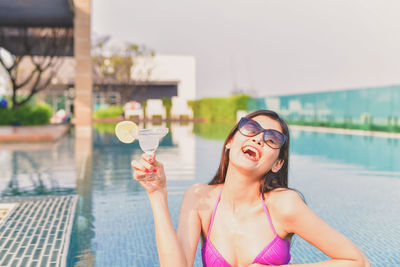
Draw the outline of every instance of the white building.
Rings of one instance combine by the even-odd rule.
[[[8,81],[7,77],[4,72],[4,70],[0,68],[0,97],[1,97],[7,94],[9,90],[8,89]]]
[[[9,78],[5,70],[1,65],[0,68],[0,98],[5,95],[11,94],[10,93],[10,87]]]
[[[194,56],[170,55],[157,55],[153,57],[142,57],[135,59],[136,64],[132,72],[132,79],[141,81],[144,76],[148,83],[155,85],[160,84],[168,84],[176,86],[176,94],[174,95],[187,100],[193,100],[196,96],[196,64]],[[151,94],[152,87],[150,86],[148,94]],[[146,73],[151,73],[148,75],[143,75]]]
[[[103,85],[94,85],[93,98],[94,109],[112,104],[113,105],[122,105],[130,101],[142,102],[148,99],[157,99],[177,97],[184,100],[193,100],[196,96],[196,64],[194,56],[172,55],[157,55],[153,57],[149,56],[137,57],[133,58],[134,64],[131,70],[131,78],[134,82],[130,91],[125,88],[124,91],[118,89],[118,85],[105,86]]]

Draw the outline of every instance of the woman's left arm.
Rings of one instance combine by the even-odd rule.
[[[313,245],[331,258],[327,261],[307,264],[298,264],[302,266],[322,266],[327,267],[331,266],[362,267],[366,267],[370,266],[369,261],[360,249],[346,237],[331,227],[318,216],[309,208],[295,191],[291,190],[284,190],[286,191],[276,192],[272,205],[273,213],[284,231],[288,233],[294,233]],[[296,264],[289,266],[298,266]]]

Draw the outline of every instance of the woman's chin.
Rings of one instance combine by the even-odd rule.
[[[234,167],[242,172],[245,172],[253,175],[260,172],[260,168],[259,161],[250,159],[244,156],[243,156],[231,161],[231,163]]]

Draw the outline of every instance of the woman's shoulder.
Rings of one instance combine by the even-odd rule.
[[[222,186],[220,185],[211,185],[199,183],[196,183],[188,188],[186,191],[186,193],[194,194],[198,196],[200,196],[204,194],[209,193],[215,190],[216,188]]]
[[[220,189],[222,185],[211,185],[199,183],[198,183],[189,187],[185,193],[184,199],[185,198],[186,198],[190,199],[193,203],[200,204],[208,204],[208,202],[212,202],[218,197],[219,189]]]
[[[193,194],[199,197],[203,196],[205,194],[209,194],[214,192],[223,185],[220,184],[216,185],[210,185],[201,183],[197,183],[195,184],[194,184],[187,189],[186,193]]]
[[[285,188],[278,188],[264,194],[268,208],[271,209],[271,212],[282,219],[291,219],[297,216],[300,209],[306,205],[299,193],[294,190]]]

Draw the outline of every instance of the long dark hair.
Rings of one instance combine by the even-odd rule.
[[[266,116],[274,120],[279,122],[282,129],[282,133],[287,136],[287,140],[281,148],[279,154],[278,158],[284,161],[283,165],[279,171],[275,173],[270,170],[264,175],[262,184],[260,187],[260,192],[265,193],[277,188],[288,188],[288,174],[289,152],[289,145],[290,141],[289,130],[287,124],[276,112],[268,110],[257,110],[245,116],[247,118],[252,118],[258,116]],[[214,177],[209,183],[209,185],[221,184],[225,182],[226,173],[229,162],[229,149],[226,148],[227,143],[231,140],[238,130],[238,124],[236,124],[234,128],[231,130],[226,139],[223,146],[221,159],[219,167]]]

